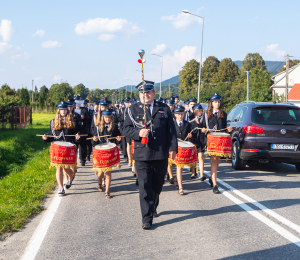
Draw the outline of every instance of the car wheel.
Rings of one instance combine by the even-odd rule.
[[[240,142],[236,141],[232,144],[232,165],[233,169],[237,170],[241,170],[245,169],[245,161],[241,159],[239,155],[240,147],[239,143]]]
[[[299,173],[300,171],[300,163],[299,163],[295,165],[296,168]]]

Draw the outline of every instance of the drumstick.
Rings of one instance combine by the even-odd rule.
[[[118,137],[109,137],[111,138],[106,138],[109,139],[116,139]],[[121,138],[126,136],[119,136]]]
[[[88,134],[81,134],[83,135],[79,134],[81,136],[88,136]],[[75,135],[64,135],[67,136],[77,136]]]
[[[102,136],[98,136],[98,138],[110,136],[111,135],[104,135]],[[90,138],[86,138],[86,140],[89,140],[94,138],[92,137]]]
[[[46,135],[48,137],[55,137],[52,135]],[[41,135],[36,134],[36,136],[41,136],[41,137],[45,135]]]

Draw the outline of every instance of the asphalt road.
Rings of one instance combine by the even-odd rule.
[[[138,189],[131,171],[123,160],[121,170],[114,170],[111,191],[112,199],[106,199],[104,193],[97,190],[97,178],[91,170],[91,163],[79,169],[73,184],[62,199],[38,251],[35,259],[190,259],[300,259],[300,175],[293,166],[285,164],[259,164],[248,167],[243,171],[233,171],[230,161],[221,160],[218,177],[222,182],[218,184],[223,193],[218,195],[214,195],[208,183],[190,179],[190,173],[185,169],[183,187],[186,195],[179,196],[174,186],[166,182],[161,195],[158,209],[159,217],[155,219],[152,230],[145,231],[141,227],[141,215],[139,206]],[[20,259],[29,243],[31,237],[47,210],[30,221],[22,231],[14,234],[0,243],[0,259]],[[52,200],[57,195],[53,194],[44,204],[47,209]],[[209,159],[205,159],[205,171],[209,171]]]

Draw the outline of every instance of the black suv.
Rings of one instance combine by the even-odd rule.
[[[266,163],[270,162],[279,163],[283,162],[295,165],[298,171],[300,171],[300,107],[290,103],[268,103],[262,102],[246,101],[237,105],[228,113],[227,120],[227,126],[235,127],[231,133],[232,139],[232,167],[237,170],[244,169],[245,165],[254,162]]]

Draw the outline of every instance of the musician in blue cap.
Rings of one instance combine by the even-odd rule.
[[[221,96],[216,93],[210,97],[210,104],[209,102],[207,113],[204,114],[203,123],[203,127],[202,132],[205,133],[209,132],[212,130],[218,130],[225,129],[227,126],[227,115],[223,109]],[[218,156],[210,156],[211,164],[211,178],[209,178],[209,181],[212,188],[213,186],[213,191],[215,194],[219,194],[220,192],[217,185],[217,172],[219,165],[220,157]],[[230,132],[232,131],[232,127],[228,127],[227,131]]]
[[[58,141],[62,141],[74,143],[78,143],[80,139],[80,135],[79,134],[80,130],[78,125],[74,121],[73,117],[68,109],[68,103],[61,101],[57,106],[57,110],[55,118],[50,121],[50,129],[48,134],[42,136],[43,140],[46,142]],[[65,186],[66,189],[70,188],[72,184],[72,181],[74,177],[74,170],[70,168],[66,168],[56,167],[56,178],[59,186],[58,195],[63,196],[65,192],[63,181],[63,176],[66,175],[68,180]],[[54,137],[46,136],[50,135]]]
[[[207,140],[206,139],[206,135],[201,131],[202,130],[197,128],[203,128],[203,108],[201,104],[198,104],[193,107],[194,119],[190,122],[193,130],[191,142],[196,146],[197,150],[198,158],[199,162],[200,180],[203,181],[207,179],[204,175],[204,154]],[[192,167],[192,172],[191,179],[195,179],[197,176],[195,167]]]
[[[188,101],[188,107],[185,113],[184,118],[185,120],[189,122],[190,121],[194,118],[193,109],[193,108],[197,103],[197,99],[193,97],[194,98],[190,98]]]
[[[175,103],[173,99],[166,99],[165,103],[168,105],[172,113],[174,119],[175,121],[174,111],[175,107]]]
[[[108,137],[116,137],[116,139],[110,139],[109,141],[117,144],[121,141],[120,132],[117,125],[114,122],[114,117],[113,110],[105,110],[100,113],[102,114],[98,113],[96,121],[93,121],[92,124],[91,129],[91,133],[93,137],[92,141],[91,141],[93,146],[94,146],[101,143],[106,143]],[[98,174],[98,189],[101,193],[102,192],[104,187],[104,184],[103,180],[105,179],[105,196],[107,199],[111,198],[110,193],[111,175],[111,171],[106,171],[105,174],[105,178],[104,175],[104,171],[99,171]],[[106,135],[110,135],[107,137],[100,137],[99,139],[99,136],[103,136]]]
[[[175,104],[175,108],[181,107],[178,105],[179,100],[179,96],[177,95],[173,95],[172,98],[174,100]]]
[[[126,137],[122,137],[121,146],[124,156],[124,158],[128,160],[128,166],[131,167],[132,165],[132,159],[131,146],[130,148],[131,142],[131,138]],[[122,107],[118,116],[118,120],[120,123],[120,128],[122,135],[124,135],[122,131],[124,122],[126,118],[128,115],[128,108],[132,105],[131,103],[131,99],[130,97],[126,97],[123,101],[124,103],[124,107]]]
[[[131,106],[128,110],[128,114],[123,125],[123,134],[127,137],[134,139],[134,153],[133,158],[135,162],[138,178],[141,210],[142,214],[142,229],[150,229],[153,221],[153,217],[157,217],[157,207],[159,203],[159,196],[161,192],[167,170],[169,154],[174,159],[178,149],[176,133],[175,127],[172,115],[169,107],[161,102],[154,101],[155,94],[154,87],[154,82],[150,81],[145,81],[136,86],[139,92],[139,96],[141,101]],[[148,141],[144,142],[146,138]]]

